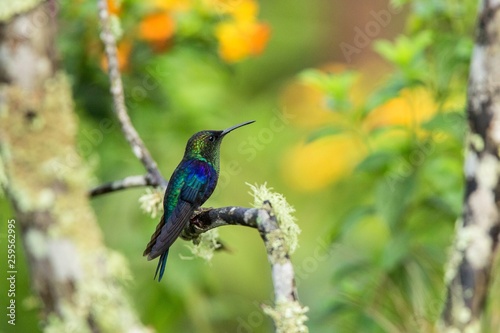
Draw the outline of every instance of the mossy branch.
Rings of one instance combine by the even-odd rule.
[[[120,255],[106,248],[97,221],[86,194],[91,177],[88,168],[78,154],[76,147],[77,118],[74,109],[70,83],[66,75],[58,69],[55,47],[57,24],[54,2],[41,0],[36,6],[24,9],[17,8],[14,16],[0,24],[0,71],[2,78],[0,85],[0,183],[12,205],[17,233],[24,246],[33,291],[38,297],[40,308],[40,323],[45,332],[152,332],[142,324],[127,298],[121,282],[129,276],[126,260]],[[41,24],[40,17],[51,17]],[[14,244],[17,250],[22,244]],[[18,307],[23,306],[18,298]],[[25,319],[18,315],[18,321]]]
[[[143,175],[131,176],[118,180],[100,185],[94,188],[89,192],[89,196],[92,197],[125,189],[129,188],[149,186],[158,187],[166,187],[166,184],[158,183],[156,179],[153,179],[150,174]]]
[[[467,112],[469,123],[469,132],[466,143],[465,171],[466,185],[463,213],[458,225],[453,252],[446,274],[447,296],[439,327],[444,332],[460,332],[477,333],[481,332],[481,317],[484,311],[490,283],[493,263],[497,248],[500,229],[500,203],[498,196],[500,181],[499,151],[500,147],[500,37],[500,7],[497,2],[481,0],[479,6],[476,41],[471,61],[469,78]]]
[[[277,333],[290,333],[309,332],[304,323],[307,319],[305,315],[309,308],[300,305],[296,288],[294,270],[290,259],[289,250],[290,245],[282,231],[270,202],[264,201],[261,208],[228,207],[218,208],[202,208],[195,213],[181,235],[183,239],[197,242],[200,235],[215,228],[227,225],[239,225],[257,229],[265,245],[271,268],[275,299],[275,307],[263,306],[264,312],[274,320]]]

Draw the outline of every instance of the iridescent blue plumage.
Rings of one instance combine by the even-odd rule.
[[[254,122],[250,121],[232,127],[222,131],[202,131],[195,134],[188,141],[183,159],[177,167],[171,177],[166,190],[163,203],[164,207],[164,213],[144,253],[150,260],[160,256],[154,279],[159,274],[159,282],[164,273],[169,248],[178,237],[188,222],[193,212],[207,200],[213,192],[217,183],[219,171],[220,144],[225,135],[235,129]]]

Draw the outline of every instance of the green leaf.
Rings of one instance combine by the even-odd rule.
[[[373,48],[377,52],[383,57],[395,65],[401,72],[406,80],[411,84],[415,82],[424,82],[425,76],[428,75],[426,68],[427,64],[424,60],[424,52],[432,42],[432,32],[425,30],[411,37],[404,35],[398,36],[393,43],[386,40],[379,40],[375,42]]]
[[[387,40],[376,40],[373,44],[373,49],[380,55],[387,60],[393,62],[396,57],[397,50],[396,49],[394,44]]]
[[[391,0],[390,3],[393,6],[398,9],[401,9],[398,7],[402,7],[402,6],[409,2],[409,0]]]
[[[376,108],[391,99],[397,96],[403,88],[407,87],[407,83],[405,79],[400,75],[398,75],[393,78],[385,85],[380,89],[374,92],[369,98],[366,105],[366,114],[368,114]]]
[[[382,258],[381,264],[382,268],[386,271],[391,271],[395,269],[408,255],[410,251],[410,238],[407,234],[399,233],[397,237],[392,239],[387,245],[383,253]]]
[[[328,96],[328,104],[332,110],[339,111],[348,111],[353,106],[350,97],[350,92],[359,75],[356,71],[346,71],[334,74],[322,72],[322,71],[310,69],[302,72],[299,77],[303,82],[311,84],[318,87],[320,89]]]
[[[391,172],[385,179],[380,182],[376,189],[375,207],[377,212],[386,220],[390,228],[394,229],[401,220],[401,218],[406,209],[411,198],[415,191],[416,183],[416,177],[412,166],[408,164],[404,165],[404,161],[400,163],[400,167]]]
[[[311,84],[323,89],[324,86],[326,86],[327,77],[325,73],[319,70],[313,69],[308,69],[303,71],[298,75],[300,80],[306,83]]]
[[[352,211],[350,211],[346,217],[342,219],[341,235],[342,234],[343,234],[351,228],[356,224],[363,218],[368,215],[370,215],[374,213],[374,208],[371,206],[362,206],[354,208]]]
[[[350,257],[349,260],[343,260],[338,262],[333,273],[333,280],[341,281],[349,277],[352,277],[356,275],[360,275],[365,274],[366,270],[369,269],[371,264],[369,258],[361,256],[356,257]],[[352,288],[355,289],[360,289],[358,288]]]
[[[462,207],[462,191],[463,181],[462,160],[457,160],[456,156],[447,156],[438,153],[422,165],[420,182],[424,184],[420,185],[427,191],[427,197],[442,205],[445,205],[447,209],[452,211],[456,215],[460,214]]]
[[[343,128],[337,127],[325,127],[315,131],[308,136],[306,140],[306,143],[310,143],[326,136],[335,135],[344,132]]]
[[[396,154],[385,151],[378,151],[380,152],[375,152],[369,155],[361,162],[357,165],[355,171],[358,172],[367,172],[374,173],[379,172],[385,170],[390,163],[396,158]]]
[[[448,133],[458,140],[463,140],[466,132],[466,121],[465,117],[462,113],[456,112],[443,112],[437,114],[431,119],[423,124],[422,123],[422,128],[432,131],[443,131]]]

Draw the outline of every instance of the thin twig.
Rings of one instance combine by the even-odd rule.
[[[131,176],[118,180],[108,183],[100,185],[96,187],[89,192],[89,196],[92,197],[124,189],[136,187],[149,186],[157,187],[158,186],[162,186],[162,184],[155,182],[149,174],[147,175],[141,175]]]
[[[253,228],[257,228],[257,224],[256,221],[259,209],[255,208],[249,208],[233,206],[217,208],[199,208],[191,218],[190,222],[183,231],[181,237],[186,240],[195,240],[203,233],[215,228],[228,225],[239,225]]]
[[[166,185],[166,181],[161,174],[156,163],[136,131],[130,120],[125,103],[124,91],[118,64],[116,41],[110,26],[110,18],[106,0],[98,0],[98,5],[101,28],[101,32],[100,36],[105,48],[108,66],[108,72],[110,80],[110,91],[113,97],[114,105],[114,110],[121,125],[121,129],[130,145],[135,156],[142,162],[151,178],[154,183],[159,184]]]

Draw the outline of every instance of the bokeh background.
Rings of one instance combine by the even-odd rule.
[[[468,67],[472,48],[476,1],[443,1],[419,0],[333,1],[179,0],[109,1],[116,34],[119,38],[119,57],[131,119],[167,178],[181,159],[188,137],[201,129],[221,129],[252,118],[258,122],[228,135],[222,147],[220,185],[205,206],[248,205],[252,200],[247,183],[264,183],[283,194],[294,207],[301,230],[300,246],[293,256],[301,302],[310,308],[308,325],[311,332],[431,332],[444,300],[444,270],[462,200],[462,144],[465,133],[464,113]],[[123,281],[142,320],[159,332],[272,332],[272,321],[261,312],[260,303],[273,303],[270,271],[262,241],[255,230],[235,227],[220,228],[220,235],[230,251],[216,254],[212,261],[180,259],[190,253],[181,239],[173,245],[163,282],[152,281],[156,263],[145,260],[141,255],[158,221],[141,212],[138,200],[146,189],[132,189],[92,199],[107,245],[125,257],[130,267]],[[93,185],[145,172],[133,155],[114,117],[108,89],[107,66],[99,36],[96,3],[92,1],[61,2],[59,48],[61,64],[72,80],[77,113],[80,119],[79,150],[96,174]],[[14,331],[2,319],[0,330],[7,332],[39,332],[37,299],[30,292],[27,268],[20,252],[18,262],[17,324]],[[2,221],[12,214],[5,198],[0,199]],[[493,304],[485,321],[494,325],[496,312]],[[3,243],[7,230],[0,230]]]

